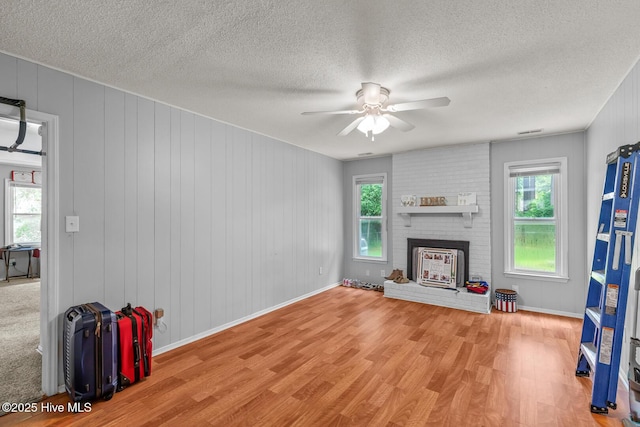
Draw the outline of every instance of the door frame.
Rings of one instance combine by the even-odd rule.
[[[41,124],[42,147],[46,154],[42,156],[43,194],[42,213],[45,219],[42,223],[42,235],[40,265],[41,281],[40,304],[40,342],[42,353],[42,390],[46,395],[51,396],[59,392],[58,371],[59,362],[58,355],[60,323],[59,308],[59,235],[60,231],[59,186],[59,116],[28,109],[26,115],[28,122]],[[14,119],[19,120],[19,111],[17,107],[0,104],[0,115]]]

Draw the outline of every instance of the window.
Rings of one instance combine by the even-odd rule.
[[[354,210],[355,214],[354,231],[354,258],[371,260],[386,261],[387,254],[386,241],[387,222],[386,217],[386,174],[354,176]]]
[[[567,193],[566,180],[566,158],[528,162],[505,163],[505,273],[562,279],[567,280],[567,237],[566,202]]]
[[[15,182],[10,180],[6,180],[5,189],[5,244],[40,244],[41,240],[41,225],[42,191],[39,185]]]

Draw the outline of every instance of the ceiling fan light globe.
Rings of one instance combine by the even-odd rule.
[[[374,118],[371,114],[367,114],[357,127],[358,130],[366,135],[367,133],[373,129],[374,125]]]
[[[357,127],[358,130],[366,135],[370,132],[375,135],[383,132],[389,127],[390,123],[386,118],[379,114],[367,114]]]
[[[379,134],[383,132],[389,127],[390,123],[385,117],[379,115],[374,118],[374,125],[372,129],[372,132],[374,135]]]

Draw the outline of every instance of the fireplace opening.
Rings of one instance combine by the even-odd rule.
[[[462,284],[466,283],[469,279],[469,241],[444,240],[408,238],[407,241],[407,278],[415,281],[414,273],[416,270],[417,266],[414,266],[415,255],[418,248],[456,249],[462,251],[464,256],[463,266],[464,274]]]

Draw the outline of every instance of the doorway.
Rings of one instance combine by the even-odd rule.
[[[41,288],[38,263],[42,249],[42,156],[21,151],[11,152],[0,150],[0,216],[2,225],[0,229],[0,241],[2,260],[0,267],[0,339],[3,343],[3,350],[0,356],[0,376],[4,379],[0,384],[0,402],[25,403],[39,400],[42,395],[42,346],[40,340],[40,311]],[[42,151],[41,123],[27,123],[24,139],[18,148],[38,153]],[[20,122],[10,118],[0,117],[0,146],[10,147],[17,138]]]
[[[27,109],[26,117],[29,124],[28,129],[32,127],[38,132],[41,139],[41,146],[44,154],[41,158],[41,175],[36,179],[41,179],[42,196],[41,211],[41,249],[38,260],[32,266],[40,275],[39,328],[41,359],[41,391],[48,396],[59,392],[59,371],[58,367],[59,325],[60,319],[58,305],[58,273],[59,227],[58,223],[59,213],[58,140],[58,117],[53,115]],[[17,120],[19,116],[18,108],[0,104],[0,118],[12,120]],[[0,145],[7,145],[3,139]]]

